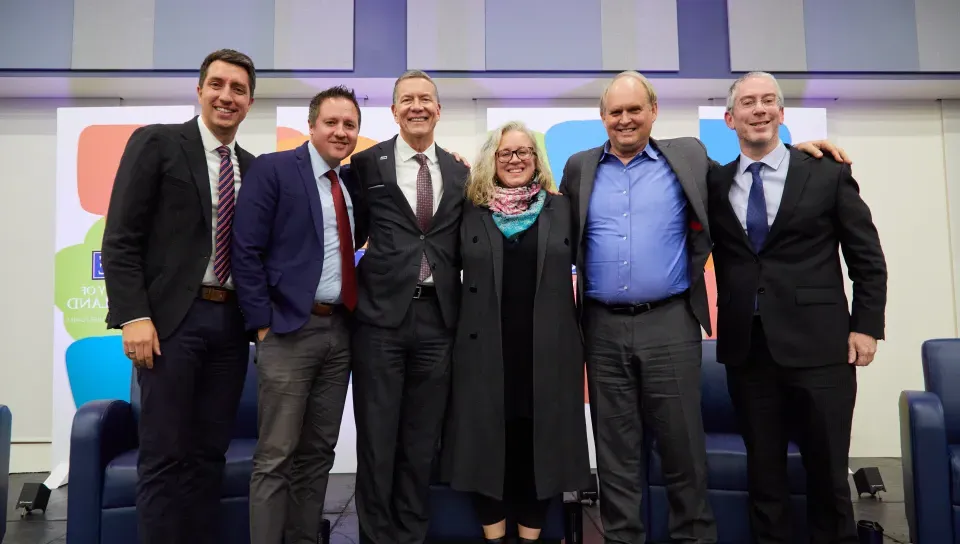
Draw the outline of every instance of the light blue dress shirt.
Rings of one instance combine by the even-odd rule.
[[[341,278],[341,260],[336,215],[330,181],[325,174],[331,169],[317,151],[312,143],[308,143],[308,147],[313,174],[316,181],[320,197],[323,222],[323,263],[321,277],[316,290],[315,301],[326,304],[340,304]],[[350,224],[351,233],[355,231],[352,198],[341,180],[340,184],[346,203]],[[340,180],[340,165],[332,169]]]
[[[585,296],[607,304],[636,304],[661,300],[689,289],[689,263],[686,240],[688,224],[687,200],[680,183],[666,159],[650,143],[626,165],[611,153],[607,142],[597,168],[585,226]]]
[[[765,156],[759,161],[755,161],[741,154],[739,158],[738,168],[729,192],[729,198],[731,205],[745,232],[746,232],[746,220],[749,194],[753,181],[752,175],[745,169],[754,162],[761,162],[765,165],[760,169],[760,175],[763,185],[767,214],[768,227],[772,226],[780,205],[790,162],[789,151],[781,140],[776,148]]]

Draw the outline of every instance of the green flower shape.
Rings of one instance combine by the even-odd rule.
[[[55,260],[55,305],[64,313],[64,326],[73,339],[119,334],[118,330],[108,330],[105,323],[108,299],[101,269],[99,255],[105,224],[105,218],[101,218],[88,231],[82,244],[69,246],[56,253]]]

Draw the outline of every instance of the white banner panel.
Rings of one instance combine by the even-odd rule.
[[[363,151],[379,142],[393,137],[399,131],[389,107],[362,107],[360,134],[355,152]],[[356,447],[356,429],[354,416],[351,378],[346,399],[336,451],[336,455],[332,473],[355,473],[357,468]],[[290,150],[309,140],[308,107],[277,107],[277,151]],[[362,257],[363,248],[357,251],[357,261]],[[349,156],[343,163],[349,163]]]
[[[104,399],[129,400],[132,364],[123,354],[119,331],[106,329],[107,299],[100,260],[100,249],[108,203],[114,179],[123,151],[132,132],[140,126],[156,123],[183,123],[195,115],[194,105],[162,107],[58,108],[57,136],[56,234],[53,382],[53,415],[52,472],[47,486],[56,487],[65,483],[69,459],[70,432],[74,415],[78,407],[89,401]]]

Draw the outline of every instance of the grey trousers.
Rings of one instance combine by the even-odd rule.
[[[585,305],[584,330],[590,401],[595,439],[598,478],[600,487],[600,511],[606,543],[643,544],[647,538],[641,514],[643,474],[641,455],[645,424],[657,436],[656,444],[662,463],[669,504],[669,534],[672,542],[707,544],[717,541],[716,525],[707,497],[707,474],[705,440],[701,411],[700,381],[702,346],[700,327],[685,298],[679,298],[639,315],[619,313],[590,300]]]
[[[304,328],[289,334],[279,335],[269,332],[257,348],[259,438],[254,455],[250,491],[250,520],[251,544],[315,544],[321,522],[329,473],[334,463],[334,450],[338,439],[350,373],[350,341],[345,319],[340,313],[329,316],[312,316]]]

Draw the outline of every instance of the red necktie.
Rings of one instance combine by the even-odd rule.
[[[341,301],[350,311],[354,310],[357,302],[357,282],[355,272],[355,257],[353,245],[353,236],[351,232],[350,223],[345,198],[336,173],[333,169],[326,174],[331,183],[331,190],[334,202],[341,259]]]

